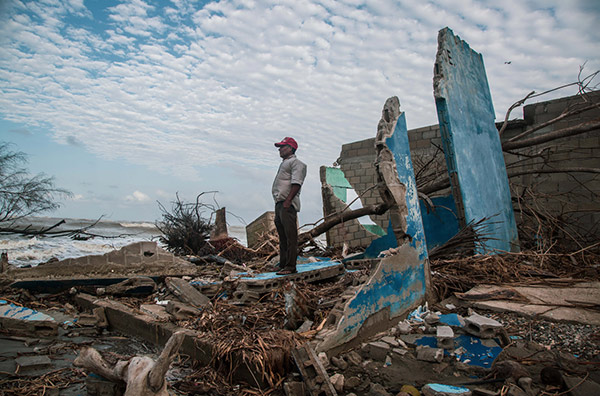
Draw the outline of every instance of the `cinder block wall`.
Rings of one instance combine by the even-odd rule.
[[[263,239],[266,234],[275,230],[275,226],[274,221],[275,215],[274,211],[267,211],[260,216],[248,225],[246,226],[246,230],[247,244],[249,248],[255,248],[259,246]]]
[[[568,174],[560,173],[525,174],[511,179],[511,185],[516,186],[513,195],[522,193],[524,186],[534,189],[541,194],[548,194],[541,200],[546,210],[556,215],[569,211],[571,216],[578,219],[577,226],[581,234],[599,232],[600,214],[600,204],[596,198],[600,191],[600,177],[593,173],[577,173],[577,180]],[[515,154],[505,154],[505,163],[510,164],[523,159],[533,151],[547,150],[549,164],[543,167],[577,167],[600,168],[600,136],[597,129],[586,133],[536,146],[532,149],[515,150]],[[373,138],[343,145],[338,162],[347,179],[361,198],[363,206],[379,203],[379,196],[376,188],[370,188],[378,183],[374,165],[376,154]],[[524,119],[511,121],[504,132],[501,140],[506,141],[532,127],[548,121],[560,115],[567,107],[581,100],[578,96],[573,96],[524,106]],[[411,156],[416,173],[433,158],[436,158],[436,167],[447,174],[444,156],[438,149],[442,147],[438,124],[408,131]],[[335,226],[327,235],[328,245],[340,248],[345,241],[352,247],[367,247],[377,236],[365,230],[357,221]],[[533,137],[595,119],[600,116],[600,108],[572,116],[551,126],[541,129],[529,136]],[[328,205],[324,205],[324,216],[340,210],[345,206],[334,195]],[[373,216],[372,220],[386,231],[390,218],[385,214],[380,216]],[[530,169],[531,165],[509,167],[508,173]],[[596,103],[600,102],[600,93],[590,96]],[[448,189],[434,195],[445,195],[449,193]],[[522,221],[517,212],[517,222]]]
[[[553,216],[560,216],[572,225],[569,231],[578,234],[584,239],[597,240],[600,236],[600,175],[593,173],[575,172],[577,173],[540,173],[511,177],[510,181],[513,188],[513,197],[522,196],[525,188],[531,188],[537,195],[536,203],[539,209]],[[536,161],[538,163],[535,168],[547,169],[574,168],[600,168],[600,131],[596,129],[585,133],[537,145],[532,148],[514,149],[512,154],[504,154],[507,164],[522,160],[532,155],[541,154]],[[559,116],[567,109],[585,103],[580,96],[571,96],[524,106],[523,121],[503,134],[502,140],[506,141],[527,129],[542,124]],[[532,138],[600,118],[600,91],[586,97],[589,103],[595,103],[597,108],[570,116],[556,123],[541,129],[528,136]],[[528,170],[526,166],[512,167],[508,166],[508,173]],[[519,208],[515,206],[517,222],[520,221]]]

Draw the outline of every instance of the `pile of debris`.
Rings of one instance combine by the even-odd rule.
[[[4,394],[39,394],[41,389],[87,390],[88,394],[120,394],[129,380],[122,375],[109,381],[89,373],[99,366],[117,367],[143,361],[148,373],[160,360],[162,344],[172,346],[161,353],[174,363],[160,387],[167,384],[176,395],[196,394],[379,395],[414,394],[433,395],[456,394],[508,394],[556,394],[572,388],[571,395],[600,381],[598,358],[600,322],[593,313],[599,283],[578,283],[572,278],[541,277],[513,275],[527,273],[507,256],[477,257],[488,279],[503,283],[510,277],[516,284],[501,287],[481,285],[465,293],[459,293],[430,309],[427,304],[411,312],[405,320],[374,336],[361,336],[354,344],[328,351],[318,351],[319,340],[338,320],[344,305],[370,277],[377,263],[307,260],[298,266],[313,266],[311,270],[285,277],[253,270],[266,264],[257,262],[247,266],[225,263],[200,264],[194,276],[148,278],[135,277],[109,285],[77,285],[55,293],[35,293],[22,288],[3,288],[0,324],[3,339],[11,342],[11,351],[1,351]],[[545,319],[525,319],[523,315],[543,316],[523,308],[568,309],[584,324],[557,324]],[[559,296],[562,288],[569,297],[565,301],[540,303],[540,295],[531,295],[527,287]],[[452,262],[455,279],[477,283],[469,266]],[[85,370],[63,363],[74,360],[76,353],[84,357],[77,361]],[[497,303],[512,304],[490,314]],[[539,280],[555,282],[548,288],[540,287]],[[557,336],[557,329],[577,334]],[[53,373],[61,373],[61,381],[53,382]],[[178,358],[172,347],[181,342]],[[436,267],[434,281],[445,266]],[[551,370],[554,383],[544,376]],[[178,333],[179,340],[166,343]],[[153,359],[139,360],[150,353]]]

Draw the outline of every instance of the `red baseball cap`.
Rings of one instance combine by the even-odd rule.
[[[294,138],[289,137],[285,137],[282,141],[274,144],[277,147],[288,145],[295,149],[299,148],[298,147],[298,145]]]

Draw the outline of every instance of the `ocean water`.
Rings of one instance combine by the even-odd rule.
[[[129,244],[141,241],[155,241],[160,245],[160,232],[152,222],[130,222],[102,220],[86,232],[106,237],[95,237],[85,240],[76,240],[67,236],[54,237],[48,236],[38,236],[32,237],[16,235],[0,235],[0,252],[8,253],[9,263],[20,267],[29,265],[34,266],[54,258],[60,260],[88,255],[100,255],[118,249]],[[51,226],[58,223],[63,218],[39,217],[33,217],[20,222],[21,226],[30,226],[33,230]],[[81,228],[93,224],[95,220],[65,218],[65,223],[53,230],[69,230]],[[235,238],[246,247],[245,226],[229,226],[228,230],[230,236]]]

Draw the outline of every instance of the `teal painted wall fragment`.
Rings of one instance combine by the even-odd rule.
[[[484,231],[491,239],[477,247],[478,253],[493,253],[499,251],[518,251],[518,235],[511,200],[509,185],[499,135],[495,125],[495,114],[482,56],[470,48],[468,44],[453,34],[452,30],[445,28],[440,31],[438,37],[438,51],[436,57],[434,83],[434,93],[443,145],[454,196],[459,213],[464,219],[464,223],[475,222],[488,217]]]
[[[338,168],[327,167],[325,168],[326,176],[326,181],[332,188],[335,196],[344,202],[347,202],[347,190],[352,188],[352,187],[346,178],[342,170]]]

